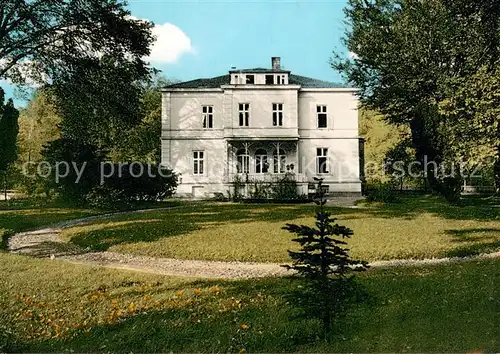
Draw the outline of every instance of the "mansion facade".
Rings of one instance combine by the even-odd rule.
[[[330,194],[340,193],[361,194],[362,140],[358,134],[358,102],[355,89],[337,84],[296,75],[281,68],[280,58],[272,58],[272,68],[261,68],[232,70],[226,75],[208,79],[200,79],[170,85],[162,89],[162,164],[179,174],[178,197],[209,198],[218,193],[228,194],[236,180],[252,183],[256,181],[275,181],[285,175],[296,180],[300,193],[307,194],[315,177],[323,178],[325,187]]]

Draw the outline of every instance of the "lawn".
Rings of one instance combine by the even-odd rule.
[[[500,299],[497,288],[500,281],[500,260],[478,261],[440,266],[371,270],[358,276],[358,282],[368,295],[364,301],[348,307],[346,315],[332,342],[326,343],[316,338],[320,330],[318,321],[292,318],[298,309],[284,297],[300,284],[289,278],[240,281],[212,281],[172,277],[72,264],[44,259],[36,259],[0,252],[0,351],[45,352],[77,351],[136,352],[229,352],[245,350],[251,352],[453,352],[476,351],[496,352],[500,350]],[[279,206],[211,204],[201,203],[164,211],[151,211],[138,215],[115,218],[111,221],[92,225],[95,239],[88,238],[88,230],[80,236],[103,249],[141,245],[155,245],[166,240],[190,237],[205,229],[212,235],[214,229],[221,231],[235,227],[235,233],[245,232],[248,237],[258,236],[259,226],[263,231],[260,240],[276,237],[269,225],[281,226],[285,220],[310,220],[311,206]],[[398,205],[377,206],[367,210],[331,209],[345,222],[410,222],[419,238],[426,230],[416,222],[422,218],[435,219],[449,229],[468,224],[467,228],[481,228],[486,235],[499,228],[496,201],[470,200],[469,205],[461,208],[450,207],[434,198],[417,198]],[[20,203],[16,205],[0,204],[0,225],[5,228],[22,231],[56,222],[98,213],[99,211]],[[242,239],[239,246],[231,233],[221,233],[218,240],[231,239],[236,248],[248,249],[249,243]],[[213,251],[197,248],[201,254],[227,249],[226,244],[214,249],[216,243],[206,243]],[[465,242],[472,242],[473,249],[486,249],[481,244],[493,242],[479,239]],[[269,247],[260,245],[254,251],[270,255]],[[286,234],[282,242],[287,248],[291,242]],[[106,238],[101,238],[102,232],[107,232]],[[135,237],[144,238],[141,244]]]
[[[250,352],[458,352],[476,351],[498,352],[500,348],[500,299],[498,291],[500,280],[500,261],[472,262],[443,266],[374,270],[361,274],[357,280],[369,296],[364,301],[349,307],[341,327],[336,330],[336,337],[328,344],[318,339],[319,325],[315,320],[291,319],[296,310],[283,296],[298,286],[297,282],[289,278],[230,282],[184,279],[107,269],[0,253],[0,351],[47,352],[57,351],[96,352],[235,352],[243,350]]]
[[[62,237],[66,240],[82,247],[98,251],[107,250],[132,254],[185,259],[228,260],[266,262],[288,262],[287,249],[293,248],[292,235],[281,229],[286,222],[313,225],[314,205],[251,205],[219,203],[200,203],[186,205],[167,211],[151,211],[143,214],[120,216],[65,230]],[[340,223],[354,229],[354,237],[349,242],[353,256],[370,261],[406,258],[420,258],[451,256],[462,256],[495,251],[500,247],[500,202],[496,199],[467,198],[463,206],[451,206],[441,199],[433,196],[406,197],[400,203],[381,205],[373,204],[364,209],[330,208],[334,216],[338,217]]]
[[[6,236],[13,232],[18,232],[37,228],[50,225],[59,222],[68,220],[81,218],[98,214],[104,211],[81,208],[71,208],[61,204],[52,202],[35,202],[31,200],[12,200],[10,201],[0,201],[0,238],[1,248],[5,248],[6,244]]]

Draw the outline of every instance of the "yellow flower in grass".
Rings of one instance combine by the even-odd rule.
[[[181,290],[180,290],[177,292],[177,296],[180,297],[184,296],[183,295],[183,291]]]
[[[249,327],[250,326],[244,323],[241,325],[242,330],[243,329],[248,329]]]
[[[221,288],[218,286],[214,286],[210,288],[210,291],[216,294],[217,295],[219,295],[221,291]]]
[[[131,302],[128,307],[129,314],[130,313],[134,313],[136,309],[136,307],[134,303],[132,302]]]
[[[194,291],[195,295],[199,296],[200,294],[201,296],[202,290],[199,288],[198,288],[194,289]]]

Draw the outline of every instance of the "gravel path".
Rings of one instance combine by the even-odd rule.
[[[232,279],[242,279],[288,275],[292,273],[275,263],[256,263],[186,260],[159,258],[123,254],[112,252],[90,252],[77,246],[62,241],[59,235],[64,228],[91,223],[92,221],[105,219],[113,216],[134,213],[143,213],[148,210],[141,210],[132,212],[110,214],[63,222],[47,228],[15,234],[9,239],[8,247],[11,252],[41,258],[49,258],[79,264],[86,264],[102,266],[107,268],[124,269],[167,275],[207,278]],[[498,252],[471,257],[438,258],[419,260],[401,260],[379,261],[369,264],[373,268],[379,268],[441,264],[464,261],[475,259],[485,259],[500,258],[500,250]],[[165,210],[170,208],[155,210]]]

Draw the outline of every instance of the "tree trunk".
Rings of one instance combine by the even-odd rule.
[[[500,192],[500,145],[496,147],[497,151],[497,154],[496,159],[494,165],[494,176],[495,190],[495,194],[497,194],[497,196]]]
[[[4,200],[7,201],[7,171],[4,171]]]

